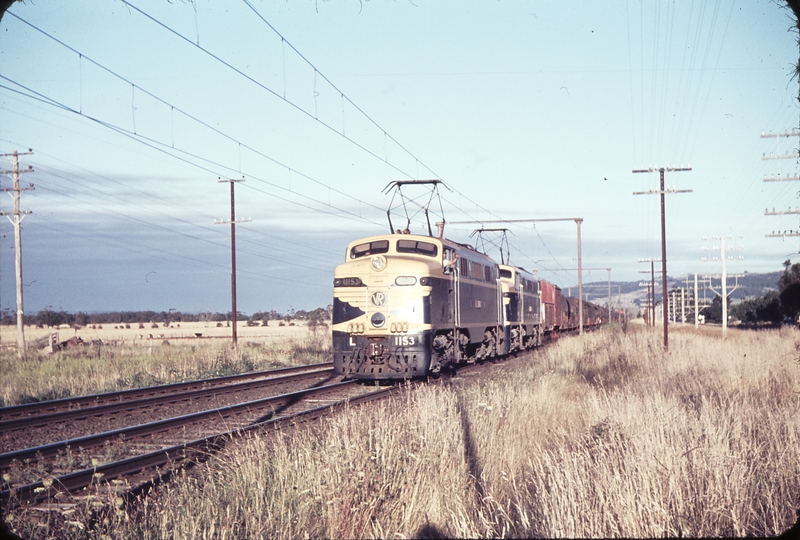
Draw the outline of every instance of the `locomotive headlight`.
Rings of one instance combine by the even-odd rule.
[[[425,286],[430,285],[430,278],[428,277],[421,277],[419,280],[420,285]]]
[[[410,286],[416,284],[416,277],[412,276],[398,276],[395,281],[395,284],[399,286]]]
[[[395,323],[391,323],[390,327],[390,331],[393,333],[395,333],[397,330],[397,326]]]
[[[378,256],[373,257],[371,261],[371,265],[374,270],[379,271],[383,270],[386,266],[386,259],[382,256],[378,255]]]
[[[379,312],[375,312],[370,319],[373,326],[377,328],[381,328],[386,323],[386,318],[384,314]]]

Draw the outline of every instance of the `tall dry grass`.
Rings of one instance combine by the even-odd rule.
[[[660,334],[643,328],[626,332],[616,328],[554,343],[522,367],[508,363],[487,379],[458,378],[371,406],[349,410],[312,429],[300,428],[273,436],[254,436],[184,475],[131,510],[113,512],[106,523],[86,524],[80,535],[122,538],[269,538],[458,537],[551,537],[764,536],[780,533],[793,523],[800,493],[800,352],[800,333],[796,330],[730,334],[726,341],[688,331],[672,333],[669,353],[663,353]],[[12,520],[24,531],[26,515],[15,515]]]
[[[266,344],[257,342],[242,342],[235,348],[226,343],[209,342],[196,346],[171,346],[89,345],[50,354],[42,352],[29,354],[28,358],[20,360],[12,353],[4,352],[0,357],[0,406],[141,387],[235,374],[284,366],[324,362],[330,360],[331,335],[309,331],[307,337]]]

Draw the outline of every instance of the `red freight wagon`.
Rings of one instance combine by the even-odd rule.
[[[541,295],[541,300],[544,306],[544,312],[543,331],[548,332],[557,329],[561,326],[561,289],[555,285],[541,279],[539,283]]]

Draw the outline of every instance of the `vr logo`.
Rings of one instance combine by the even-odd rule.
[[[371,295],[371,299],[372,303],[376,306],[381,306],[385,304],[386,300],[386,293],[378,291]]]

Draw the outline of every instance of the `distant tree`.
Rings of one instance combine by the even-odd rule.
[[[722,322],[722,296],[716,296],[712,301],[711,305],[703,309],[700,313],[705,316],[705,321],[720,323]],[[727,298],[728,308],[730,308],[730,297]]]
[[[780,302],[785,315],[796,320],[800,311],[800,263],[796,263],[792,265],[790,260],[784,261],[784,272],[778,280],[778,286],[780,293]]]
[[[781,303],[778,291],[769,291],[765,296],[747,300],[732,306],[731,311],[732,316],[745,323],[779,323],[783,316]]]
[[[83,327],[89,324],[90,320],[89,316],[86,314],[82,312],[78,312],[75,316],[75,324],[81,327]]]
[[[310,331],[315,335],[319,332],[328,328],[324,321],[324,317],[320,311],[321,310],[315,310],[308,314],[308,321],[307,325]],[[321,311],[324,313],[324,310]]]
[[[36,322],[41,325],[49,327],[55,327],[66,322],[63,313],[59,313],[48,309],[45,310],[38,313]]]
[[[308,314],[309,320],[311,317],[315,317],[321,320],[330,320],[330,311],[326,308],[317,308]]]

